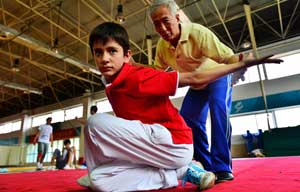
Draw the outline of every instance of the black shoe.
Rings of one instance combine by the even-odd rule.
[[[216,183],[219,183],[233,180],[234,178],[233,174],[229,172],[217,172],[215,173],[216,177]]]

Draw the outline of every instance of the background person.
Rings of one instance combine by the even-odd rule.
[[[71,146],[71,142],[70,139],[66,139],[63,141],[64,145],[62,152],[58,149],[55,149],[51,161],[51,165],[53,166],[55,162],[55,165],[56,169],[74,169],[76,166],[76,150],[74,146]]]
[[[53,128],[51,125],[52,118],[50,117],[49,116],[46,120],[46,124],[45,125],[41,125],[38,129],[38,131],[33,141],[34,146],[38,141],[38,146],[37,165],[37,170],[42,170],[43,168],[43,162],[45,157],[48,150],[49,143],[51,142],[51,147],[53,147]]]

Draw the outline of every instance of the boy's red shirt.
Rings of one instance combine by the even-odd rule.
[[[175,95],[178,83],[178,72],[165,72],[152,69],[153,68],[139,67],[125,63],[117,76],[111,84],[106,87],[106,94],[116,115],[117,116],[129,120],[139,120],[146,124],[152,124],[157,123],[162,125],[168,129],[171,133],[174,144],[193,144],[192,135],[192,131],[185,122],[171,102],[169,96]]]

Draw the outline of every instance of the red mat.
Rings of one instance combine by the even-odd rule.
[[[259,192],[300,192],[300,156],[295,157],[287,157],[265,158],[242,159],[234,160],[233,165],[235,178],[234,181],[218,184],[211,189],[204,191],[207,192],[248,192],[252,191]],[[76,183],[76,179],[86,174],[86,170],[60,170],[58,171],[26,172],[22,173],[0,174],[0,192],[33,192],[37,191],[46,192],[90,192],[90,190],[83,188]],[[180,187],[163,190],[155,190],[155,192],[161,191],[162,192],[188,192],[197,191],[196,186],[189,184],[184,188]]]

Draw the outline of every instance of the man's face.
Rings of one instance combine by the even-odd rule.
[[[129,61],[131,53],[129,50],[124,56],[124,52],[123,49],[116,41],[111,39],[105,44],[99,41],[96,41],[93,46],[94,58],[96,64],[99,70],[105,78],[107,81],[111,81],[114,79],[114,75],[115,75],[119,72],[123,65],[123,63],[125,63],[129,62]]]
[[[48,120],[47,118],[47,123],[48,125],[51,124],[52,119],[50,117]]]
[[[180,35],[179,20],[179,16],[177,15],[175,16],[171,14],[170,10],[165,6],[163,5],[159,7],[151,14],[151,18],[154,25],[155,29],[160,35],[163,39],[171,43],[175,41],[175,42],[179,39]]]

